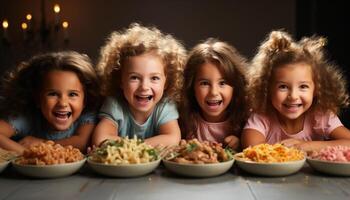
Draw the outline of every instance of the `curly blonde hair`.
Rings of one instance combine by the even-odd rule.
[[[184,86],[182,92],[182,98],[180,109],[185,115],[180,116],[180,124],[183,134],[192,134],[197,128],[195,121],[195,115],[200,113],[200,107],[196,99],[194,89],[194,85],[197,72],[202,65],[206,63],[213,63],[218,67],[228,84],[234,88],[234,94],[228,107],[227,110],[233,131],[239,133],[241,130],[248,116],[248,109],[246,85],[247,85],[246,74],[247,65],[246,60],[234,47],[225,42],[212,38],[210,38],[205,41],[195,46],[190,53],[184,71]]]
[[[65,51],[63,52],[59,52],[47,53],[34,56],[27,61],[22,62],[15,68],[6,73],[2,80],[1,89],[0,109],[2,117],[15,116],[21,113],[30,113],[37,111],[37,101],[36,97],[40,92],[44,84],[43,80],[47,73],[54,70],[72,71],[76,73],[84,89],[85,97],[85,110],[95,111],[98,107],[100,103],[100,83],[96,72],[91,63],[91,61],[87,55],[72,51]]]
[[[258,52],[252,61],[249,73],[249,94],[254,112],[265,114],[273,110],[270,97],[270,87],[274,71],[277,68],[287,64],[304,63],[312,67],[313,79],[315,86],[315,92],[313,101],[310,111],[325,113],[331,111],[338,115],[340,108],[349,106],[349,97],[347,90],[346,81],[342,73],[335,64],[328,61],[326,57],[326,53],[324,47],[327,40],[323,37],[315,36],[302,38],[300,41],[294,41],[292,37],[286,32],[280,30],[278,31],[272,31],[259,47]]]
[[[171,35],[163,34],[161,31],[154,27],[145,27],[133,22],[129,28],[121,32],[112,32],[105,45],[100,52],[100,59],[97,67],[99,74],[103,80],[102,87],[103,94],[107,96],[114,96],[119,98],[122,93],[120,86],[121,82],[121,71],[124,66],[125,68],[125,62],[128,58],[148,53],[153,53],[161,58],[165,66],[166,84],[163,97],[166,97],[176,102],[178,102],[180,98],[180,92],[183,82],[183,68],[186,57],[186,51],[182,44]]]

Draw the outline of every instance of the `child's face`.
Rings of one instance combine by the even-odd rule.
[[[152,112],[155,106],[160,100],[162,98],[166,81],[165,67],[162,61],[158,56],[151,54],[142,54],[142,55],[130,57],[126,63],[122,70],[122,76],[121,87],[123,91],[125,97],[128,102],[131,111],[134,117],[139,116],[148,117]]]
[[[226,81],[215,64],[208,62],[199,67],[195,79],[194,87],[195,95],[197,101],[201,109],[204,119],[209,122],[218,122],[226,120],[226,109],[230,103],[233,95],[233,87],[227,84]]]
[[[68,71],[55,70],[46,74],[43,81],[43,85],[40,94],[39,106],[43,115],[49,124],[52,129],[59,131],[67,130],[72,124],[72,123],[78,119],[84,107],[84,91],[83,86],[78,77],[74,72]]]
[[[274,71],[273,77],[273,81],[271,87],[271,98],[273,107],[278,111],[280,117],[285,120],[294,120],[300,117],[310,108],[312,104],[315,87],[312,75],[312,67],[304,63],[296,63],[282,66],[278,68]]]

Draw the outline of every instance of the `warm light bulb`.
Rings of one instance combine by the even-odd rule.
[[[28,21],[32,19],[32,15],[31,14],[27,14],[26,17],[26,18]]]
[[[3,20],[2,25],[4,29],[7,29],[9,25],[8,21],[7,20]]]
[[[62,23],[62,27],[66,29],[68,28],[69,24],[67,21],[65,21]]]
[[[27,23],[23,22],[21,25],[21,28],[24,30],[26,30],[28,27]]]
[[[60,11],[60,6],[57,4],[55,4],[53,9],[56,14],[58,14]]]

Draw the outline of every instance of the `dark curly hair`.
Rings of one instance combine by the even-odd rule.
[[[0,109],[2,117],[11,116],[15,116],[21,113],[31,113],[36,111],[36,95],[39,94],[42,87],[44,78],[47,73],[53,70],[71,71],[76,73],[84,88],[85,96],[85,110],[93,110],[97,109],[100,103],[100,93],[99,80],[96,72],[92,65],[89,56],[72,51],[65,51],[63,52],[56,52],[37,55],[26,61],[19,64],[15,69],[11,70],[5,74],[2,80],[0,97]]]

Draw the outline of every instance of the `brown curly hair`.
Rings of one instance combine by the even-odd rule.
[[[180,98],[180,92],[183,82],[183,67],[185,63],[186,55],[186,51],[182,44],[172,36],[164,34],[161,31],[154,27],[145,27],[133,22],[129,28],[121,32],[112,32],[105,45],[100,52],[100,59],[98,65],[98,72],[102,79],[102,91],[105,96],[114,96],[121,99],[122,92],[120,87],[121,77],[121,69],[126,66],[125,62],[128,58],[148,53],[153,53],[161,58],[165,66],[166,84],[163,97],[166,97],[173,101],[178,102]]]
[[[302,38],[300,41],[294,41],[292,37],[284,31],[273,31],[267,36],[266,40],[262,42],[255,57],[253,58],[249,72],[249,94],[254,112],[265,114],[273,110],[270,97],[270,85],[272,81],[273,74],[275,69],[287,64],[304,63],[312,67],[313,79],[315,86],[315,92],[313,101],[310,111],[325,113],[330,111],[338,115],[340,108],[348,106],[349,102],[349,97],[347,90],[346,81],[343,74],[336,65],[328,61],[326,57],[326,53],[324,47],[327,40],[323,37],[315,36]]]
[[[15,116],[21,113],[31,113],[37,111],[36,100],[35,96],[39,94],[42,87],[44,78],[47,73],[53,70],[71,71],[76,73],[84,88],[85,96],[85,109],[93,111],[98,108],[100,101],[100,93],[99,80],[96,72],[92,65],[89,56],[72,51],[66,51],[60,52],[47,53],[34,56],[27,61],[22,62],[15,68],[6,73],[2,80],[1,89],[0,110],[3,117],[10,116]]]
[[[228,84],[234,88],[234,94],[227,109],[229,112],[232,128],[232,129],[239,134],[248,116],[248,109],[246,85],[247,85],[246,74],[246,67],[247,69],[246,59],[242,56],[239,53],[234,47],[225,42],[223,42],[213,38],[210,38],[205,41],[195,46],[190,53],[184,71],[184,86],[182,92],[182,96],[183,98],[180,105],[180,110],[184,115],[180,116],[180,124],[183,135],[192,134],[197,128],[195,121],[195,116],[200,112],[200,108],[194,94],[194,83],[197,72],[202,65],[209,62],[215,64],[223,75]]]

